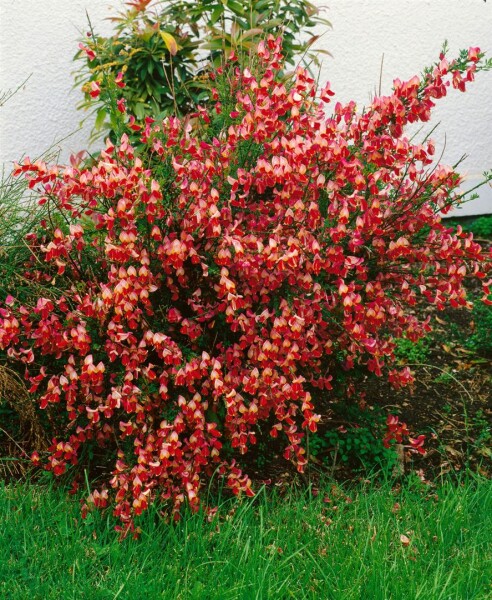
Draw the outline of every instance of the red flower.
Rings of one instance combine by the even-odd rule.
[[[92,81],[90,86],[90,90],[89,93],[92,98],[96,98],[100,95],[101,91],[101,89],[99,85],[96,81]]]

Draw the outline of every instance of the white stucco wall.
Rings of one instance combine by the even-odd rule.
[[[7,164],[23,155],[36,156],[66,136],[71,136],[58,144],[64,157],[87,146],[90,123],[80,128],[79,124],[84,115],[74,109],[81,95],[73,89],[72,58],[76,51],[79,34],[86,29],[86,9],[97,31],[104,33],[110,32],[110,24],[104,19],[122,7],[121,0],[0,0],[0,91],[15,88],[31,74],[29,81],[0,111],[0,163]],[[448,39],[452,53],[463,47],[479,45],[492,56],[492,1],[474,0],[314,0],[317,5],[326,7],[326,15],[334,28],[319,32],[324,34],[318,45],[330,51],[333,57],[323,59],[320,81],[330,80],[338,98],[344,101],[354,98],[360,106],[369,102],[370,96],[379,85],[381,57],[384,53],[382,92],[389,92],[393,77],[408,78],[437,59],[443,40]],[[434,119],[425,130],[440,121],[440,128],[433,136],[441,149],[446,136],[445,163],[454,164],[464,152],[469,158],[461,168],[466,174],[469,188],[475,184],[484,170],[492,168],[492,72],[479,74],[466,95],[454,91],[437,106]],[[459,215],[492,213],[492,186],[480,189],[480,199],[460,210]]]
[[[53,144],[62,149],[62,158],[87,147],[91,127],[88,122],[81,128],[80,123],[86,114],[75,109],[83,95],[73,88],[74,55],[77,51],[80,35],[87,30],[86,9],[94,26],[102,33],[109,33],[112,27],[105,19],[123,4],[104,0],[0,0],[0,92],[16,89],[26,78],[30,77],[26,84],[0,109],[0,163],[9,163],[26,154],[32,158],[41,154]]]

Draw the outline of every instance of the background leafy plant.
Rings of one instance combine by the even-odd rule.
[[[477,298],[473,305],[472,314],[474,329],[472,334],[466,339],[466,346],[469,348],[487,356],[492,356],[492,306],[484,304]]]
[[[488,239],[492,241],[492,215],[485,215],[477,217],[472,217],[454,218],[446,219],[446,223],[454,227],[461,225],[463,229],[468,232],[472,232],[476,238]]]
[[[108,95],[114,98],[117,93],[124,98],[129,112],[141,121],[146,117],[158,119],[172,114],[181,115],[189,113],[197,104],[209,101],[210,87],[205,71],[211,66],[217,69],[231,52],[247,56],[267,34],[282,35],[286,64],[293,66],[297,61],[316,62],[316,54],[308,50],[317,37],[309,33],[316,25],[329,22],[320,16],[320,10],[307,0],[249,0],[245,2],[204,0],[178,0],[152,3],[145,1],[127,2],[128,9],[111,20],[115,23],[115,34],[108,37],[97,36],[91,28],[83,44],[90,52],[79,51],[76,56],[81,62],[76,75],[76,85],[81,86],[86,96],[79,108],[96,110],[94,136],[109,131],[113,136],[117,128],[113,113],[107,110]],[[124,73],[125,88],[119,91],[114,85],[114,80],[120,72]],[[91,85],[95,81],[102,89],[102,96],[94,99],[91,95]]]

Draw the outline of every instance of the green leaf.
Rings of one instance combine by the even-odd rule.
[[[171,55],[174,56],[177,54],[179,48],[177,43],[174,37],[169,33],[161,30],[159,33],[167,48]]]
[[[233,0],[229,0],[227,3],[228,8],[234,13],[239,16],[245,16],[245,11],[243,5]]]
[[[94,127],[97,131],[103,128],[106,118],[107,115],[105,107],[101,107],[97,112],[97,114]]]
[[[211,15],[210,19],[208,23],[212,27],[219,19],[223,14],[224,13],[224,9],[223,5],[218,5],[213,11]]]
[[[141,35],[143,41],[147,42],[151,39],[155,32],[155,31],[152,27],[148,26],[147,26],[143,33]]]
[[[141,103],[137,103],[135,106],[135,114],[138,120],[142,120],[145,116],[145,105]]]

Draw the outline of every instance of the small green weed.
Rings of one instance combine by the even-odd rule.
[[[466,347],[481,353],[487,354],[492,353],[492,307],[477,299],[474,303],[472,311],[472,316],[474,324],[474,332],[466,339]]]
[[[449,316],[445,316],[446,322],[446,341],[456,342],[463,347],[479,354],[487,355],[492,354],[492,306],[486,304],[481,300],[481,296],[475,293],[470,293],[469,298],[473,304],[470,315],[471,323],[469,327],[464,327],[463,325],[453,321]],[[403,342],[409,342],[406,340],[398,340],[398,346]],[[445,383],[445,381],[439,380],[438,383]],[[406,349],[405,343],[403,346]]]
[[[406,338],[401,338],[396,340],[396,344],[395,355],[398,361],[402,363],[425,363],[428,358],[430,350],[430,341],[426,336],[415,342],[414,342]]]
[[[434,379],[434,383],[440,384],[447,385],[451,384],[455,379],[455,377],[447,370],[442,370]],[[447,404],[443,406],[443,410],[446,411],[448,406],[449,412],[452,410],[449,404]]]
[[[386,416],[378,408],[361,410],[357,407],[351,407],[344,413],[349,421],[346,426],[315,433],[309,435],[308,444],[309,454],[325,464],[339,460],[343,463],[359,462],[365,470],[371,471],[383,469],[389,473],[398,460],[395,450],[391,447],[386,449],[382,442],[384,436]]]
[[[446,403],[442,408],[442,412],[448,415],[451,414],[452,410],[452,406],[448,403]],[[434,380],[437,381],[437,378]],[[451,378],[450,381],[452,381]]]
[[[475,432],[474,446],[478,449],[488,448],[490,453],[490,449],[492,446],[492,426],[489,419],[486,416],[483,410],[478,410],[476,414],[471,419],[470,425]]]

